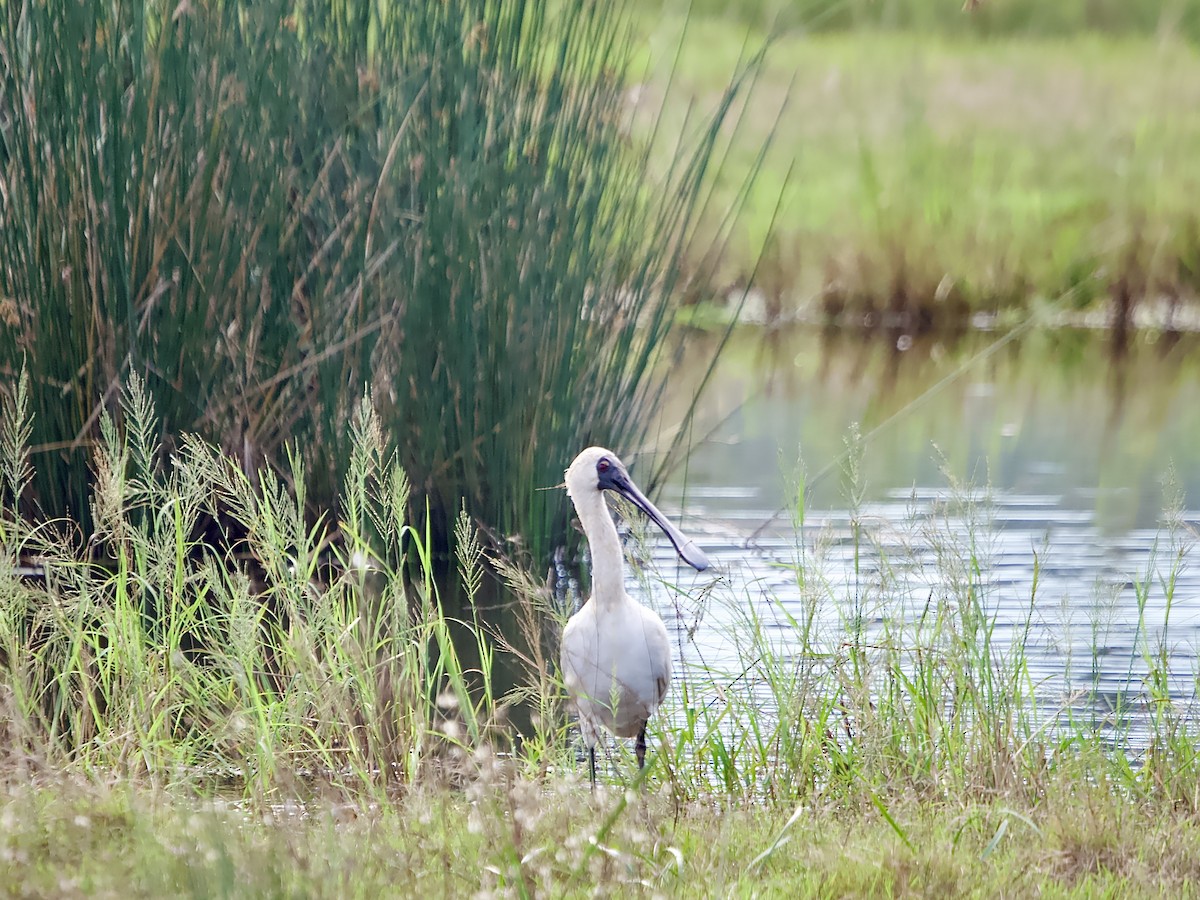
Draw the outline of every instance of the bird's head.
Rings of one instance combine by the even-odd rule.
[[[608,490],[621,494],[641,510],[664,531],[683,560],[700,572],[709,566],[708,558],[693,541],[683,535],[655,506],[631,480],[625,466],[613,452],[599,447],[590,447],[581,452],[566,470],[565,481],[568,493],[577,506],[589,496]]]

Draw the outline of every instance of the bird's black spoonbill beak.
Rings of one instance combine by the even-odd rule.
[[[600,490],[612,490],[626,497],[639,508],[662,529],[672,543],[681,559],[698,571],[702,571],[709,567],[709,561],[706,555],[695,543],[680,532],[633,483],[622,465],[608,458],[602,458],[597,466]]]

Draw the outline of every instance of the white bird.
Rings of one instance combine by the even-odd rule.
[[[589,751],[592,786],[596,777],[595,749],[600,726],[620,737],[636,737],[635,747],[639,768],[644,767],[647,722],[666,694],[671,678],[671,652],[667,629],[657,613],[630,597],[625,591],[623,555],[619,535],[601,492],[613,489],[633,502],[664,531],[683,560],[701,572],[710,564],[704,553],[671,524],[631,481],[624,465],[611,451],[593,446],[581,452],[566,471],[565,483],[590,546],[592,566],[592,593],[590,599],[568,621],[562,636],[561,663],[565,685],[576,706],[582,735]]]

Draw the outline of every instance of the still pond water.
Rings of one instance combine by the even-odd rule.
[[[945,546],[971,547],[981,566],[977,584],[1001,646],[1024,633],[1029,669],[1042,706],[1093,718],[1102,729],[1136,743],[1144,693],[1144,649],[1165,646],[1170,658],[1172,692],[1185,710],[1196,706],[1200,651],[1200,553],[1193,549],[1200,513],[1200,338],[1138,335],[1124,354],[1115,355],[1105,334],[1061,330],[1032,334],[999,345],[1000,335],[979,332],[957,340],[880,341],[808,331],[736,334],[706,392],[693,434],[697,447],[686,467],[669,476],[660,503],[711,554],[727,595],[752,606],[785,647],[793,631],[786,614],[799,615],[805,602],[793,567],[802,552],[810,584],[817,574],[830,601],[822,615],[834,642],[851,611],[878,629],[887,617],[916,615],[928,600],[948,591]],[[713,579],[676,565],[670,545],[661,540],[651,548],[658,574],[684,588],[682,595],[638,584],[678,632],[684,672],[738,671],[737,613],[695,599]],[[664,434],[677,421],[712,349],[702,337],[691,340],[675,371],[675,394],[662,417]],[[805,474],[805,514],[799,529],[790,504],[799,471]],[[847,453],[847,441],[856,426],[863,436],[860,454]],[[954,498],[975,500],[974,513],[966,517]],[[858,456],[857,478],[846,476],[847,460]],[[1176,573],[1170,605],[1163,582]],[[1131,715],[1113,717],[1118,700]]]

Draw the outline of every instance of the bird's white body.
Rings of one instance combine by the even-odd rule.
[[[700,570],[709,564],[703,554],[671,525],[629,480],[623,465],[610,451],[593,447],[582,452],[566,472],[566,485],[591,549],[593,591],[589,600],[569,620],[562,637],[561,660],[564,681],[577,709],[582,734],[592,756],[594,781],[594,750],[601,726],[620,737],[637,737],[639,764],[645,759],[645,725],[661,703],[670,685],[672,661],[668,630],[657,613],[630,597],[624,587],[623,553],[618,533],[601,491],[614,488],[629,497],[665,530],[685,560]]]
[[[597,601],[594,595],[571,619],[563,633],[562,662],[565,685],[575,701],[584,738],[590,748],[596,743],[599,725],[620,737],[635,737],[663,700],[671,681],[671,656],[668,633],[663,621],[654,611],[624,595],[616,603]]]

